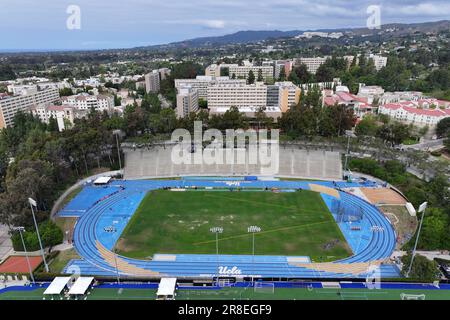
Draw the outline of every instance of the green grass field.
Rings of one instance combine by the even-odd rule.
[[[319,193],[308,191],[278,193],[258,191],[243,191],[239,192],[221,191],[193,191],[179,192],[158,190],[148,193],[125,229],[117,244],[118,251],[123,255],[135,258],[146,258],[158,253],[214,254],[216,250],[215,235],[209,232],[210,227],[220,226],[225,229],[219,237],[219,253],[224,254],[252,254],[252,237],[247,232],[247,227],[253,225],[261,227],[263,231],[255,235],[255,254],[264,255],[302,255],[309,256],[316,261],[329,261],[349,256],[351,252],[340,230]]]
[[[418,295],[425,294],[425,300],[450,300],[450,290],[379,290],[357,289],[316,289],[310,290],[302,288],[291,289],[287,288],[275,288],[273,293],[265,292],[255,292],[254,288],[234,288],[232,287],[219,290],[178,290],[176,300],[399,300],[402,293]],[[156,300],[156,290],[148,289],[124,289],[119,291],[118,289],[101,289],[97,288],[92,290],[86,300]],[[12,291],[0,294],[0,300],[42,300],[44,289],[39,289],[32,291]]]

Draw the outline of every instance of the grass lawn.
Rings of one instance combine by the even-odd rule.
[[[273,293],[269,292],[255,292],[254,288],[239,288],[232,287],[219,290],[177,290],[176,300],[400,300],[400,295],[403,293],[416,295],[425,294],[425,300],[450,300],[450,291],[446,290],[392,290],[344,289],[317,289],[309,290],[305,288],[297,288],[293,289],[285,288],[275,288]],[[148,289],[104,289],[94,288],[87,297],[87,300],[156,300],[156,290]],[[44,289],[38,289],[31,291],[10,291],[0,295],[0,300],[42,300]]]
[[[56,258],[51,261],[49,265],[50,272],[55,273],[62,273],[62,272],[64,268],[68,263],[71,259],[78,259],[80,258],[75,249],[68,249],[70,250],[61,251],[56,257]]]
[[[157,253],[215,254],[216,248],[215,235],[209,232],[210,227],[220,226],[225,229],[219,236],[219,250],[221,254],[252,254],[252,237],[247,232],[247,226],[258,225],[263,231],[255,235],[255,253],[261,255],[302,255],[309,256],[315,261],[334,260],[351,255],[351,250],[319,193],[308,191],[278,193],[257,191],[194,191],[178,192],[157,190],[148,193],[125,229],[117,244],[117,248],[122,255],[135,258],[145,258]]]

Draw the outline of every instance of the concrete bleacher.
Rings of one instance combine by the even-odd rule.
[[[260,164],[256,164],[249,160],[249,152],[245,150],[245,162],[239,163],[237,161],[233,164],[225,164],[226,155],[223,155],[223,164],[175,164],[172,160],[172,147],[154,147],[149,149],[145,148],[139,149],[124,149],[125,157],[125,162],[124,175],[125,179],[132,179],[162,177],[170,177],[188,175],[194,175],[198,176],[207,175],[222,175],[233,176],[254,175],[265,176],[264,167]],[[269,175],[286,176],[311,179],[332,180],[338,180],[342,178],[342,166],[340,153],[320,150],[306,150],[293,147],[283,147],[279,149],[278,173]],[[237,149],[233,152],[237,155]]]

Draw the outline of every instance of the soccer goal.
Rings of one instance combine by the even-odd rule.
[[[425,294],[420,294],[416,295],[414,294],[409,294],[401,293],[400,296],[401,300],[425,300],[426,296]]]
[[[274,283],[260,282],[255,282],[254,285],[254,292],[256,293],[260,293],[273,294],[274,292]]]

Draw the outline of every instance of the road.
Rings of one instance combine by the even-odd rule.
[[[444,139],[436,139],[438,140],[425,141],[425,142],[413,145],[402,145],[403,150],[404,149],[412,149],[426,151],[431,151],[438,150],[444,147]]]

